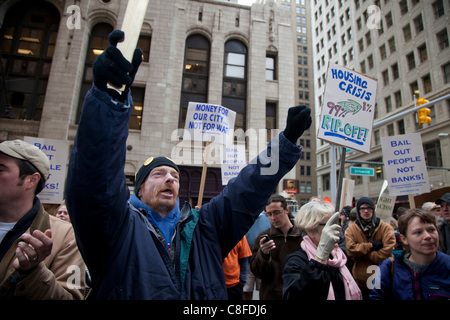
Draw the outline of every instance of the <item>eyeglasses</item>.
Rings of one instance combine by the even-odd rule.
[[[283,210],[278,210],[271,212],[266,212],[266,216],[270,218],[272,216],[276,216],[280,215],[284,210],[285,212],[284,208]]]
[[[360,206],[359,211],[363,211],[368,210],[369,211],[374,209],[371,207],[361,207]]]

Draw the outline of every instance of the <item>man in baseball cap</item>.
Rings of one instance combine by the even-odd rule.
[[[40,192],[43,188],[44,184],[47,180],[49,176],[50,163],[47,155],[34,145],[28,143],[21,140],[14,140],[12,141],[6,141],[0,144],[0,152],[13,158],[25,161],[32,166],[30,169],[36,169],[40,176],[42,180],[37,189],[36,194]]]
[[[438,225],[439,235],[440,236],[439,243],[439,248],[438,250],[448,254],[450,254],[450,193],[446,193],[440,198],[435,201],[435,205],[436,204],[440,205],[440,216],[442,219],[442,224]]]
[[[49,176],[50,166],[48,157],[38,148],[21,140],[4,141],[0,146],[0,299],[25,299],[29,300],[46,299],[82,299],[85,282],[85,266],[76,244],[73,230],[71,224],[48,214],[36,195],[43,189]],[[78,266],[80,270],[80,287],[73,286],[69,278],[72,274],[66,272],[67,268],[72,265]]]

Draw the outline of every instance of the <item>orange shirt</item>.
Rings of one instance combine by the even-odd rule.
[[[235,285],[239,283],[240,269],[240,265],[238,260],[243,258],[250,257],[252,253],[249,247],[246,237],[244,236],[238,244],[230,251],[228,255],[223,261],[223,266],[227,288],[233,287]]]

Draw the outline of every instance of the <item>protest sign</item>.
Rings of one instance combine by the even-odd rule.
[[[329,63],[327,74],[326,85],[321,113],[318,128],[318,138],[330,143],[346,147],[366,153],[370,153],[371,138],[374,115],[375,102],[377,85],[377,80],[361,74],[333,63]]]
[[[391,196],[389,193],[388,181],[384,180],[376,206],[376,216],[381,219],[387,223],[390,223],[391,218],[394,207],[395,206],[396,196]]]
[[[69,148],[69,142],[64,140],[48,139],[24,136],[24,141],[36,146],[48,156],[50,163],[50,174],[43,190],[37,195],[42,203],[49,203],[58,204],[62,202],[64,197],[64,190],[67,167]]]
[[[219,105],[210,104],[195,102],[189,102],[184,129],[183,140],[203,141],[207,142],[200,186],[198,202],[197,206],[201,208],[207,169],[207,159],[209,152],[210,144],[213,142],[224,145],[231,145],[234,140],[234,125],[236,116],[236,112]]]
[[[391,196],[407,195],[411,195],[429,192],[430,188],[425,159],[423,150],[421,137],[420,133],[413,133],[409,134],[386,137],[381,137],[381,142],[385,171],[389,186],[389,191]]]
[[[223,146],[223,149],[221,163],[222,185],[227,185],[229,180],[237,176],[242,168],[246,166],[245,144],[238,144],[234,145],[228,146]]]
[[[354,193],[355,180],[350,179],[346,178],[343,178],[341,196],[339,204],[339,212],[345,206],[352,206],[353,195]]]
[[[226,145],[229,145],[233,143],[234,133],[234,125],[236,116],[236,112],[219,105],[201,103],[193,102],[189,102],[186,118],[184,134],[183,139],[188,140],[214,142]]]

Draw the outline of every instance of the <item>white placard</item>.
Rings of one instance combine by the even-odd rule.
[[[64,140],[48,139],[24,136],[24,141],[36,146],[48,156],[50,163],[50,174],[43,190],[37,195],[42,203],[47,203],[58,204],[62,202],[64,198],[64,191],[67,167],[69,150],[69,141]]]
[[[327,74],[326,85],[321,113],[318,128],[318,138],[324,141],[356,150],[366,153],[370,153],[371,140],[375,103],[377,84],[377,80],[338,65],[337,64],[329,63]]]
[[[242,168],[246,166],[245,144],[235,144],[237,145],[223,146],[223,149],[221,163],[222,185],[227,185],[229,180],[233,178],[237,177]]]
[[[387,223],[390,223],[390,221],[392,217],[392,213],[395,206],[396,196],[391,196],[389,192],[388,181],[384,180],[379,197],[377,202],[376,209],[376,216],[381,219]]]
[[[189,140],[215,142],[220,144],[229,145],[233,143],[234,129],[236,114],[237,113],[223,106],[203,103],[189,102],[186,118],[183,140]]]
[[[385,172],[389,187],[389,192],[391,196],[410,195],[425,193],[430,192],[430,188],[429,181],[420,133],[413,133],[409,134],[387,137],[381,137],[381,142]]]

